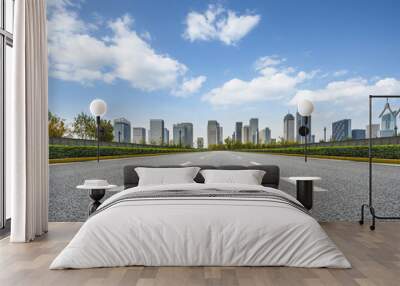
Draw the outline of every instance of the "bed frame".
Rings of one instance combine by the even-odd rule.
[[[220,166],[204,165],[193,165],[202,169],[208,169],[231,170],[264,170],[266,173],[263,178],[262,183],[263,186],[278,189],[279,185],[280,175],[280,170],[278,166],[272,165],[243,166],[237,165],[224,165]],[[136,167],[140,167],[155,168],[159,167],[164,168],[176,168],[189,167],[187,166],[176,165],[158,166],[129,165],[124,167],[124,189],[135,187],[138,185],[139,179],[138,175],[135,170]],[[200,173],[194,178],[195,182],[200,183],[204,183],[204,178]]]

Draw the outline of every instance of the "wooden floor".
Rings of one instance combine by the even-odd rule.
[[[169,286],[188,285],[254,285],[258,286],[265,285],[381,285],[400,285],[400,223],[392,222],[378,223],[376,232],[371,232],[367,226],[360,226],[355,223],[328,223],[322,224],[324,228],[350,261],[354,268],[348,270],[334,269],[311,269],[280,267],[134,267],[91,269],[85,270],[48,270],[49,264],[68,242],[80,227],[81,223],[50,223],[50,231],[46,236],[31,243],[25,244],[10,244],[7,238],[0,241],[0,285],[5,286],[27,285],[31,286],[40,285],[68,286],[81,285],[165,285]]]

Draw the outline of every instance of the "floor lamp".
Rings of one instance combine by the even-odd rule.
[[[101,122],[100,117],[105,115],[107,108],[106,102],[100,99],[96,99],[91,102],[90,106],[90,110],[92,114],[96,117],[96,126],[97,146],[97,161],[99,164],[100,152],[99,148],[100,136],[100,124]]]
[[[301,136],[305,138],[304,153],[304,157],[306,163],[307,161],[307,139],[310,133],[310,130],[308,126],[308,119],[311,115],[314,109],[314,106],[312,102],[306,99],[302,99],[298,104],[298,112],[304,119],[304,123],[302,119],[302,126],[300,126],[298,131]]]
[[[372,183],[372,156],[373,158],[372,149],[372,141],[373,136],[372,131],[372,109],[373,99],[384,99],[388,100],[390,98],[400,98],[400,95],[370,95],[369,98],[369,127],[368,125],[369,130],[368,143],[369,149],[368,153],[369,161],[369,182],[368,203],[362,204],[361,209],[361,218],[359,222],[362,226],[364,223],[364,213],[365,209],[369,209],[372,219],[372,223],[370,226],[370,230],[375,230],[375,223],[376,219],[385,220],[399,220],[400,218],[399,216],[387,216],[377,215],[375,209],[373,205],[372,194],[373,196],[372,190],[373,192]],[[397,125],[395,122],[394,132],[395,130],[395,136],[397,136]],[[396,116],[394,120],[397,120]]]

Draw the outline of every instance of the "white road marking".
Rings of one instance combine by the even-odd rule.
[[[182,163],[179,165],[184,166],[189,165],[192,163],[189,161]]]
[[[243,158],[240,156],[235,157],[240,160]]]
[[[203,160],[205,159],[205,156],[203,156],[198,159]]]
[[[255,162],[253,161],[249,162],[253,165],[261,165],[261,163]]]
[[[296,181],[294,180],[290,180],[289,177],[281,177],[281,179],[294,185],[296,184]],[[314,186],[314,191],[317,192],[328,192],[328,190],[326,189]]]

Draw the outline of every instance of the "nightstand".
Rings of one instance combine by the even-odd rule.
[[[319,177],[290,177],[287,179],[294,181],[296,181],[296,196],[297,200],[303,204],[305,208],[309,210],[312,209],[313,203],[313,182],[317,180],[321,180],[321,178]]]
[[[89,196],[92,200],[88,207],[88,212],[89,216],[99,207],[101,203],[100,200],[104,197],[106,190],[109,190],[114,188],[118,186],[114,185],[111,185],[105,180],[85,180],[84,184],[82,185],[77,186],[77,189],[85,190],[89,190]]]

